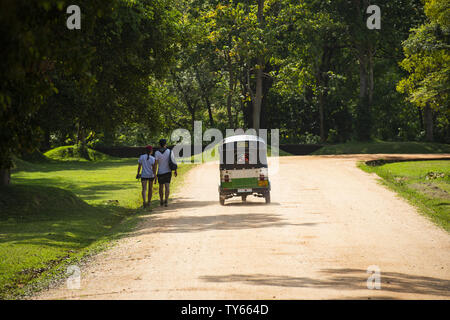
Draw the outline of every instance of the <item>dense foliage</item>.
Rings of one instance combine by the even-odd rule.
[[[450,54],[450,0],[431,0],[426,3],[425,8],[425,12],[428,18],[425,24],[420,25],[418,28],[413,29],[409,37],[404,43],[404,50],[406,58],[400,64],[410,75],[401,80],[398,86],[398,90],[408,94],[408,99],[415,105],[423,109],[427,118],[427,137],[429,141],[433,140],[433,132],[436,127],[436,134],[439,140],[447,140],[450,135]]]
[[[12,154],[76,143],[81,145],[112,144],[140,145],[155,142],[178,127],[193,130],[195,120],[203,120],[203,128],[280,128],[281,142],[298,143],[339,142],[376,139],[405,141],[426,139],[450,143],[449,106],[449,0],[335,0],[331,1],[313,0],[147,0],[77,1],[82,13],[81,30],[67,30],[66,25],[68,0],[5,0],[0,3],[1,52],[2,58],[0,88],[0,169],[8,169]],[[375,4],[381,8],[381,30],[367,29],[367,6]]]

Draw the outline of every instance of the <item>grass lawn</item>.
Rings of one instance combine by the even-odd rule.
[[[327,145],[311,154],[316,155],[348,154],[375,154],[379,153],[394,154],[404,154],[437,153],[450,153],[450,144],[429,143],[419,142],[389,142],[378,141],[374,142],[352,142],[334,145]]]
[[[16,298],[45,286],[54,278],[63,274],[67,266],[78,261],[88,254],[97,252],[128,231],[136,224],[139,215],[147,212],[141,208],[140,182],[135,179],[137,167],[137,159],[112,159],[101,161],[60,161],[50,160],[39,163],[29,163],[17,160],[17,168],[13,173],[11,186],[0,188],[0,299]],[[177,178],[173,178],[174,191],[182,181],[183,175],[193,166],[187,165],[180,165]],[[157,206],[159,197],[155,186],[152,206]]]
[[[369,166],[363,163],[358,164],[360,168],[367,172],[373,172],[383,178],[383,183],[407,199],[435,222],[446,230],[450,232],[450,160],[433,160],[431,161],[409,161],[392,163],[376,166]]]

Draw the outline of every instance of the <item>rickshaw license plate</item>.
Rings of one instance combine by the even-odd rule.
[[[243,193],[252,192],[252,189],[238,189],[237,192],[239,193]]]

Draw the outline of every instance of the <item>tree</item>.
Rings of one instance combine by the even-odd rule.
[[[149,88],[153,77],[163,77],[177,50],[179,16],[177,10],[171,8],[168,0],[153,1],[147,0],[132,1],[128,0],[94,1],[83,0],[77,3],[82,8],[82,30],[67,30],[66,25],[66,0],[41,0],[32,2],[21,1],[3,1],[0,5],[0,30],[2,34],[2,78],[0,84],[0,120],[2,124],[0,135],[0,170],[3,184],[8,183],[12,154],[31,151],[39,145],[43,128],[47,137],[50,131],[68,127],[77,131],[77,139],[83,147],[89,132],[113,130],[124,123],[145,122],[153,129],[157,124],[157,105],[153,105]]]
[[[165,0],[159,1],[141,0],[139,1],[120,1],[114,10],[114,14],[101,20],[96,29],[91,40],[96,47],[96,55],[92,63],[92,71],[95,75],[97,80],[91,92],[88,93],[88,102],[83,111],[84,117],[79,119],[86,129],[107,132],[114,132],[115,128],[126,124],[141,123],[145,124],[149,131],[155,131],[159,124],[158,118],[159,106],[153,102],[149,87],[153,85],[155,78],[161,79],[167,75],[169,68],[175,61],[174,56],[178,51],[178,44],[180,37],[180,13],[174,8],[169,8],[170,2]]]
[[[228,74],[228,84],[226,105],[228,121],[228,128],[234,128],[235,126],[232,111],[232,102],[233,96],[237,87],[238,79],[237,67],[239,55],[238,50],[238,40],[242,33],[247,27],[250,20],[247,16],[243,4],[239,3],[234,4],[232,0],[225,5],[219,4],[212,8],[204,14],[203,18],[208,29],[209,33],[208,37],[216,54],[222,65],[221,69]]]
[[[450,116],[449,94],[450,90],[450,56],[449,52],[450,46],[450,0],[441,1],[427,0],[425,6],[425,12],[428,18],[427,22],[419,27],[412,30],[408,39],[403,44],[405,59],[401,62],[401,66],[409,73],[409,76],[401,80],[397,86],[397,90],[408,95],[408,100],[424,110],[424,118],[426,133],[426,138],[429,142],[434,140],[433,127],[433,113],[440,113],[444,115],[443,120],[443,126],[447,127],[447,134],[449,125],[448,119]]]
[[[253,128],[257,130],[260,129],[261,113],[262,94],[263,79],[263,75],[265,64],[264,53],[259,51],[257,55],[256,78],[256,87],[255,92],[252,96],[253,108]],[[257,9],[257,14],[258,28],[260,31],[264,31],[264,0],[258,0]],[[260,43],[263,43],[262,39],[258,39]]]
[[[286,31],[282,26],[287,26],[288,30],[281,39],[278,44],[279,49],[275,61],[280,67],[277,78],[280,87],[288,86],[282,90],[294,90],[305,97],[309,93],[313,93],[308,102],[313,105],[317,105],[318,111],[319,134],[322,142],[326,141],[326,132],[325,115],[328,103],[328,97],[330,90],[330,80],[337,77],[333,68],[332,63],[341,49],[346,46],[347,37],[342,37],[346,29],[342,23],[335,22],[333,16],[312,3],[305,1],[298,3],[291,1],[286,1],[285,8],[279,13],[279,18],[273,21],[273,27]],[[287,54],[286,47],[290,48]]]
[[[214,47],[217,54],[223,62],[223,70],[227,72],[228,78],[227,110],[229,127],[236,127],[232,114],[232,101],[237,89],[241,91],[240,105],[246,119],[247,113],[243,106],[247,100],[251,103],[251,126],[256,129],[260,129],[265,80],[267,76],[265,68],[270,57],[269,43],[271,31],[267,28],[265,20],[265,13],[271,9],[263,0],[258,0],[257,5],[252,1],[230,1],[225,5],[219,4],[208,11],[205,16],[210,33],[209,38]]]
[[[80,81],[89,81],[93,78],[85,71],[93,51],[91,47],[85,45],[86,39],[93,27],[99,14],[108,14],[110,6],[108,1],[98,1],[93,4],[89,1],[82,0],[78,4],[84,8],[84,14],[92,17],[83,22],[83,32],[71,31],[66,28],[66,1],[59,1],[43,0],[31,2],[23,0],[1,1],[0,6],[0,24],[2,55],[2,65],[0,69],[2,76],[0,83],[0,120],[2,127],[0,134],[0,184],[9,184],[9,170],[12,164],[11,159],[13,154],[31,150],[38,145],[41,131],[34,116],[47,98],[58,91],[50,76],[55,68],[60,68],[62,74],[71,75],[78,75]]]
[[[348,38],[348,47],[351,51],[359,68],[359,98],[356,115],[356,127],[357,135],[360,140],[369,140],[372,133],[373,122],[372,109],[374,101],[375,83],[375,77],[374,70],[377,59],[386,57],[392,59],[396,59],[400,44],[407,36],[409,28],[418,24],[422,18],[420,11],[421,4],[419,0],[374,1],[366,0],[339,0],[327,2],[315,0],[310,0],[316,9],[330,13],[334,20],[346,26],[343,36]],[[374,30],[367,28],[367,20],[369,16],[366,9],[373,4],[377,4],[381,9],[381,30]]]

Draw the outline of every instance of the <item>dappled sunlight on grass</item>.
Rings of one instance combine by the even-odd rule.
[[[63,164],[59,163],[54,164],[50,163],[46,164],[43,171],[37,171],[35,167],[33,171],[19,171],[13,174],[13,183],[22,184],[52,186],[72,191],[82,199],[91,204],[100,204],[109,200],[118,200],[120,205],[127,207],[136,208],[141,204],[138,198],[141,185],[135,178],[137,167],[137,160],[133,159],[127,159],[119,161],[109,161],[88,163],[84,162],[67,162]]]
[[[140,208],[142,205],[140,181],[135,179],[137,168],[137,159],[118,159],[92,162],[86,161],[65,161],[47,160],[37,163],[30,163],[17,159],[15,168],[12,175],[12,186],[0,188],[0,298],[13,297],[24,293],[25,288],[37,282],[51,278],[56,269],[72,260],[96,250],[109,241],[127,234],[138,221],[137,216],[147,213]],[[180,165],[177,178],[172,179],[174,187],[172,191],[183,182],[183,176],[192,166]],[[154,184],[152,206],[159,204],[157,188]]]

